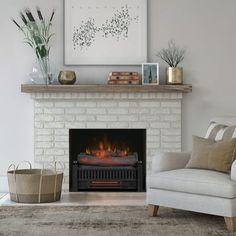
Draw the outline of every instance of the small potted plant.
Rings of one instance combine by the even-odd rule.
[[[157,52],[156,56],[160,58],[168,64],[169,66],[166,71],[166,83],[169,84],[182,84],[183,82],[183,67],[178,67],[179,63],[183,61],[186,50],[184,49],[182,49],[176,46],[175,42],[171,40],[171,41],[168,42],[168,48],[164,48]]]

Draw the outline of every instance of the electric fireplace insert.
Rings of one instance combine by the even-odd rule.
[[[84,191],[110,191],[145,191],[146,175],[146,129],[69,129],[69,144],[70,172],[69,187],[71,192]]]

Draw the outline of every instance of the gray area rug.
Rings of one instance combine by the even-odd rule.
[[[23,207],[0,207],[0,236],[20,235],[25,236],[31,235],[36,236],[42,235],[47,236],[57,235],[58,236],[101,236],[115,236],[142,235],[146,236],[151,235],[164,236],[175,235],[173,236],[213,235],[217,236],[232,235],[236,234],[228,233],[225,227],[224,220],[222,217],[213,216],[172,209],[160,208],[158,217],[150,217],[148,216],[146,207],[116,206],[90,206],[92,207],[82,206],[71,207],[65,206],[47,207],[33,206],[35,207],[27,206]]]

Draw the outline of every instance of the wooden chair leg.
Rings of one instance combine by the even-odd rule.
[[[158,205],[154,205],[150,204],[148,206],[148,212],[149,216],[152,216],[153,217],[157,215],[158,210],[159,206]]]
[[[224,217],[224,218],[226,225],[227,229],[231,232],[232,232],[236,231],[236,217]]]

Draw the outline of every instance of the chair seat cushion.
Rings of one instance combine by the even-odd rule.
[[[148,187],[152,189],[162,189],[166,190],[183,192],[195,194],[207,195],[228,198],[236,198],[236,182],[231,180],[230,175],[223,173],[215,171],[208,170],[194,169],[177,169],[179,170],[174,170],[156,173],[157,174],[152,174],[148,176]]]

